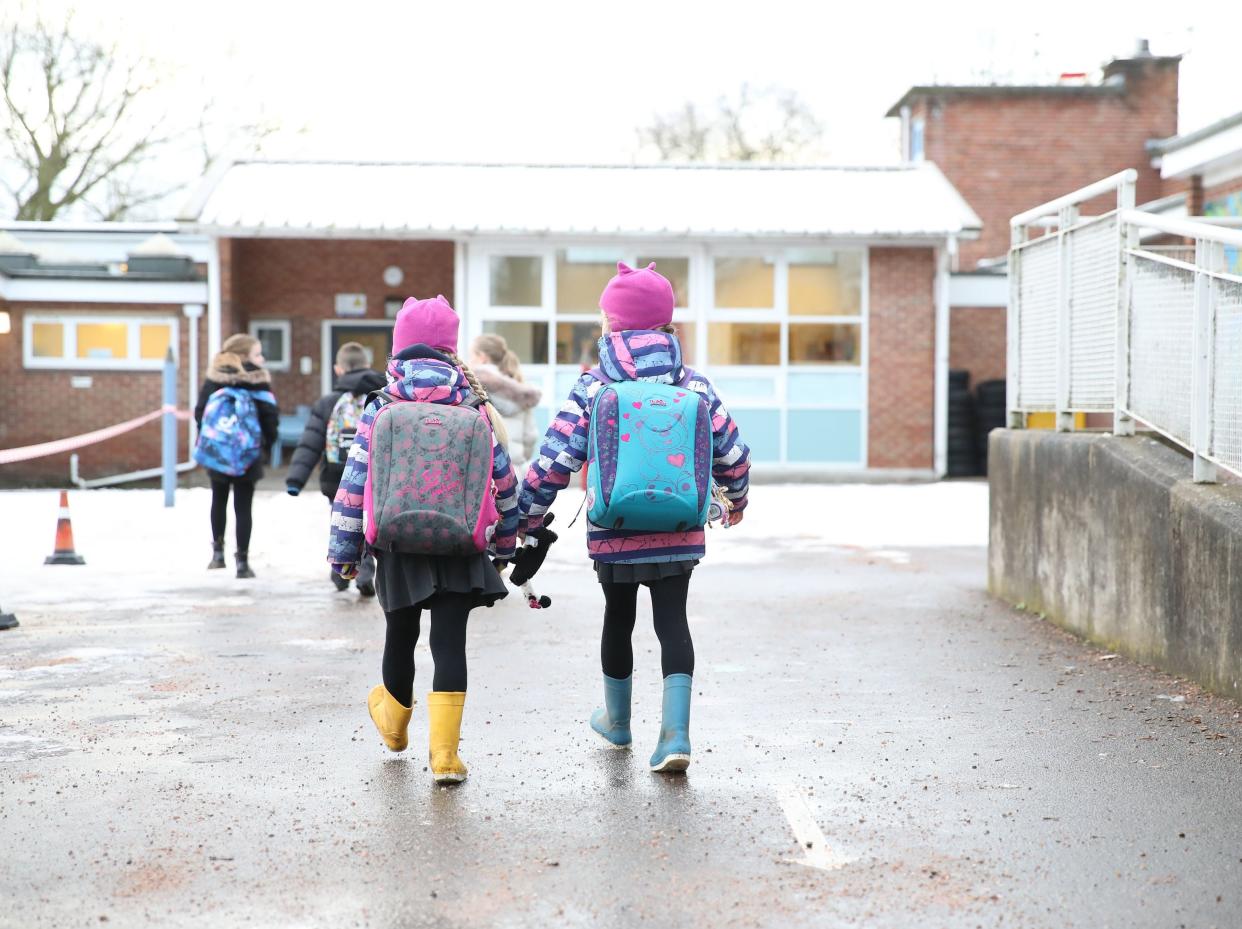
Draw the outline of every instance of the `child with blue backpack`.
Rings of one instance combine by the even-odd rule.
[[[279,412],[259,340],[242,332],[229,337],[213,360],[199,393],[195,413],[199,431],[193,458],[206,469],[212,491],[210,515],[213,553],[208,569],[224,569],[224,540],[229,496],[232,492],[236,522],[236,577],[255,578],[247,557],[252,530],[252,504],[256,482],[263,476],[262,455],[270,451],[278,438]]]
[[[291,459],[286,479],[286,492],[297,497],[318,465],[320,491],[332,506],[344,472],[349,450],[356,436],[357,426],[369,395],[382,389],[387,383],[385,376],[371,369],[367,350],[358,342],[346,342],[338,349],[333,369],[335,377],[332,391],[320,398],[312,408],[300,439]],[[365,597],[375,596],[374,578],[375,562],[370,553],[365,551],[355,581],[358,592]],[[346,591],[350,582],[330,571],[330,579],[338,591]]]
[[[539,456],[529,468],[520,496],[520,533],[541,528],[556,495],[588,460],[587,543],[605,599],[601,655],[605,705],[591,716],[590,727],[616,749],[631,746],[630,714],[633,666],[632,638],[639,586],[649,588],[656,634],[660,642],[663,679],[662,726],[649,767],[656,772],[684,771],[690,763],[689,717],[695,653],[686,617],[690,575],[705,553],[705,527],[714,497],[724,526],[739,524],[747,507],[749,451],[709,379],[682,364],[682,350],[671,323],[675,302],[672,286],[653,264],[634,270],[621,263],[599,298],[603,319],[599,366],[581,375],[548,430]]]
[[[423,610],[430,614],[430,646],[434,664],[433,689],[428,695],[430,769],[437,784],[464,781],[468,770],[457,754],[467,685],[465,641],[468,616],[475,607],[490,606],[508,593],[493,561],[504,563],[514,558],[518,515],[516,481],[506,449],[503,422],[474,374],[457,355],[459,319],[443,296],[429,300],[408,299],[396,318],[386,386],[364,408],[334,503],[328,559],[334,572],[345,578],[354,577],[366,546],[375,552],[377,593],[387,621],[381,680],[368,694],[368,711],[387,748],[395,752],[406,749],[413,704],[414,656]]]

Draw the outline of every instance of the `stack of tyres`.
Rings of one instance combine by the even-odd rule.
[[[987,475],[988,437],[992,430],[1006,427],[1006,382],[1002,380],[990,380],[978,383],[975,391],[976,403],[978,458],[982,474]]]
[[[969,388],[969,372],[962,370],[950,370],[949,375],[948,404],[947,473],[952,478],[978,475],[976,423],[974,400]]]

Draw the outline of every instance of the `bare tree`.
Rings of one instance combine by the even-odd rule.
[[[650,125],[637,130],[641,145],[666,161],[790,161],[814,155],[823,135],[823,128],[808,105],[792,90],[777,88],[757,90],[744,83],[735,98],[719,97],[713,111],[704,111],[691,101],[671,113],[655,115]]]
[[[56,23],[40,17],[32,21],[13,14],[0,27],[0,182],[10,195],[15,219],[50,220],[69,211],[85,212],[103,219],[119,219],[181,190],[210,168],[220,149],[209,143],[213,103],[207,100],[181,109],[195,112],[191,119],[180,119],[158,108],[159,64],[150,58],[128,55],[114,44],[106,45],[75,28],[72,12]],[[155,157],[183,150],[200,154],[198,169],[188,168],[182,180],[156,182],[148,166]],[[233,137],[249,140],[251,150],[276,130],[276,124],[259,122],[244,126]]]

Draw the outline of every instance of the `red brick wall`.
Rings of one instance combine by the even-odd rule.
[[[0,309],[11,314],[12,330],[8,335],[0,335],[0,448],[22,447],[86,433],[139,416],[162,406],[160,371],[28,370],[23,367],[22,334],[26,312],[118,313],[127,316],[174,316],[179,318],[179,358],[188,359],[188,328],[180,306],[154,306],[92,305],[87,312],[81,304],[7,304],[0,300]],[[160,465],[161,429],[158,420],[119,437],[79,450],[81,476],[91,478],[155,467]],[[69,452],[55,456],[0,466],[0,485],[34,485],[69,486]],[[178,405],[184,408],[188,402],[188,365],[183,364],[179,372]],[[178,445],[180,461],[188,454],[188,427],[180,424]],[[93,383],[89,389],[71,388],[71,376],[91,376]]]
[[[1002,307],[957,307],[950,310],[950,368],[969,370],[971,387],[982,381],[1006,378],[1006,309]]]
[[[385,319],[384,301],[387,296],[433,296],[443,294],[452,301],[454,280],[454,245],[444,241],[334,240],[324,239],[237,239],[229,247],[224,337],[235,331],[246,331],[252,319],[286,319],[292,322],[291,371],[273,373],[274,388],[282,410],[292,410],[299,404],[312,404],[321,394],[321,324],[324,319],[335,319],[335,295],[339,293],[366,293],[367,301],[366,319]],[[383,283],[382,272],[389,266],[399,266],[405,274],[401,286],[392,289]],[[314,361],[313,375],[305,376],[298,372],[298,358],[309,355]]]
[[[1148,140],[1177,134],[1177,62],[1158,59],[1127,75],[1125,92],[1073,96],[1051,93],[1022,95],[947,95],[937,99],[923,98],[912,109],[913,117],[923,117],[925,158],[936,163],[984,222],[981,239],[961,243],[960,268],[973,270],[979,259],[1004,255],[1009,245],[1009,217],[1125,168],[1138,169],[1138,204],[1168,194],[1144,146]]]
[[[935,266],[934,251],[929,248],[871,248],[870,252],[869,289],[868,467],[876,468],[929,469],[933,467],[934,365],[934,286]]]

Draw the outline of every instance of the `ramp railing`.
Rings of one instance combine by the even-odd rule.
[[[1133,209],[1135,172],[1126,171],[1014,217],[1011,222],[1008,402],[1010,427],[1023,429],[1030,413],[1052,412],[1058,431],[1072,431],[1077,413],[1112,413],[1114,434],[1133,435],[1137,420],[1192,452],[1194,481],[1215,481],[1217,465],[1242,476],[1242,276],[1228,270],[1227,253],[1234,257],[1242,246],[1242,232],[1207,220],[1167,218]],[[1083,217],[1082,205],[1108,196],[1107,210]],[[1164,241],[1143,247],[1143,233]]]

